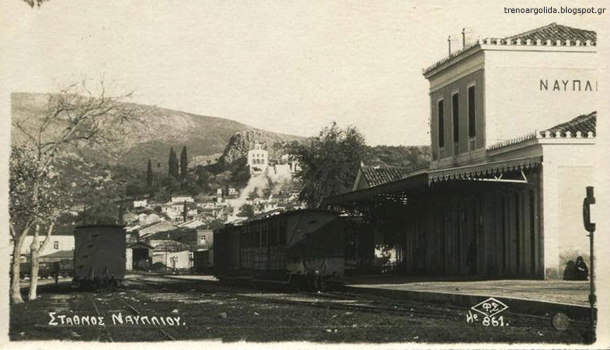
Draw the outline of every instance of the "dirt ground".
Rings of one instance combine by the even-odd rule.
[[[484,325],[480,322],[466,322],[470,310],[452,306],[395,300],[342,293],[291,293],[281,290],[261,290],[248,287],[228,286],[212,280],[180,280],[162,277],[132,276],[119,289],[112,291],[85,291],[73,290],[68,282],[44,285],[39,288],[40,300],[11,306],[10,329],[10,340],[67,340],[113,342],[188,340],[207,340],[263,342],[293,341],[362,343],[367,342],[505,342],[583,343],[586,324],[573,322],[566,331],[554,330],[549,319],[532,316],[511,314],[509,310],[502,313],[502,325]],[[165,324],[151,324],[152,317],[163,318]],[[92,324],[91,318],[104,319],[104,325]]]

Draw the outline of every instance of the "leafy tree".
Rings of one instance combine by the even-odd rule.
[[[153,185],[153,177],[152,164],[150,159],[149,158],[147,166],[146,183],[148,188],[151,189]]]
[[[225,223],[224,220],[218,219],[212,219],[208,224],[208,229],[213,230],[218,229],[224,227]]]
[[[179,181],[174,177],[173,176],[169,176],[164,178],[163,178],[161,182],[161,186],[168,192],[170,196],[181,191],[181,185]]]
[[[195,179],[195,183],[198,188],[204,191],[209,191],[210,189],[210,185],[209,183],[211,175],[206,169],[204,166],[197,166],[195,169],[194,173]]]
[[[241,187],[245,187],[249,181],[251,177],[250,171],[247,165],[247,158],[243,158],[236,161],[232,164],[230,168],[231,172],[231,182],[234,186]]]
[[[128,124],[136,120],[135,110],[120,102],[131,95],[110,96],[106,93],[103,82],[97,92],[90,91],[85,82],[71,86],[57,94],[48,95],[47,105],[39,114],[25,118],[13,118],[14,135],[10,163],[10,191],[9,196],[10,232],[13,243],[11,294],[11,302],[16,303],[23,302],[20,291],[19,276],[21,250],[25,237],[34,229],[33,247],[37,245],[41,229],[47,228],[43,246],[49,242],[55,222],[60,215],[66,211],[67,205],[61,201],[68,201],[72,198],[71,194],[63,192],[66,187],[60,181],[67,177],[61,176],[61,167],[65,160],[79,155],[83,156],[83,150],[95,149],[104,150],[110,145],[124,140]],[[31,250],[32,269],[29,293],[29,300],[36,299],[39,248]]]
[[[254,217],[254,210],[253,206],[249,204],[244,204],[240,209],[238,216],[243,217],[249,218],[249,219]]]
[[[367,146],[367,153],[363,161],[366,165],[373,166],[395,166],[409,168],[414,168],[428,165],[431,159],[430,146],[393,146],[379,145],[371,147]]]
[[[186,146],[183,146],[183,148],[181,152],[180,161],[180,176],[182,179],[186,179],[188,170],[188,162],[187,151]]]
[[[308,207],[320,207],[324,198],[340,194],[350,190],[366,151],[364,137],[355,127],[339,128],[334,121],[330,126],[322,129],[318,136],[309,138],[303,143],[294,142],[287,146],[288,153],[299,162],[301,168],[296,174],[297,179],[301,180],[303,187],[298,198],[306,203]]]

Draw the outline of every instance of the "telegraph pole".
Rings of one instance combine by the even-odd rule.
[[[596,338],[595,331],[595,309],[596,301],[594,271],[594,235],[596,227],[596,224],[591,222],[591,213],[590,208],[591,204],[595,204],[594,189],[591,185],[586,188],[586,196],[583,202],[583,219],[585,230],[589,232],[590,244],[590,293],[589,297],[590,307],[590,332],[591,342],[594,343]]]

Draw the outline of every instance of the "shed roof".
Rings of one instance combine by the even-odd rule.
[[[409,168],[397,167],[361,167],[362,174],[369,187],[372,187],[391,182],[399,180],[407,176],[407,174],[411,171]]]
[[[68,259],[72,259],[74,256],[74,251],[72,250],[64,250],[60,251],[54,252],[53,253],[42,256],[40,257],[43,258],[51,258]]]

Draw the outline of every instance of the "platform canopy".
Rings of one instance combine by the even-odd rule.
[[[428,172],[428,180],[429,184],[436,182],[455,180],[490,181],[501,182],[511,182],[526,183],[527,179],[523,173],[524,170],[530,169],[539,166],[542,161],[542,156],[529,157],[507,160],[498,161],[452,168],[436,170]],[[517,179],[505,178],[504,174],[508,172],[516,172],[521,172],[522,177]]]
[[[327,207],[377,199],[382,199],[396,195],[402,196],[417,193],[426,194],[432,184],[452,181],[464,181],[475,182],[479,181],[501,183],[516,183],[523,184],[528,183],[525,171],[539,166],[542,162],[542,156],[530,157],[474,164],[465,166],[433,170],[426,169],[416,171],[399,180],[368,188],[349,192],[339,195],[326,198],[323,202],[323,206]]]

